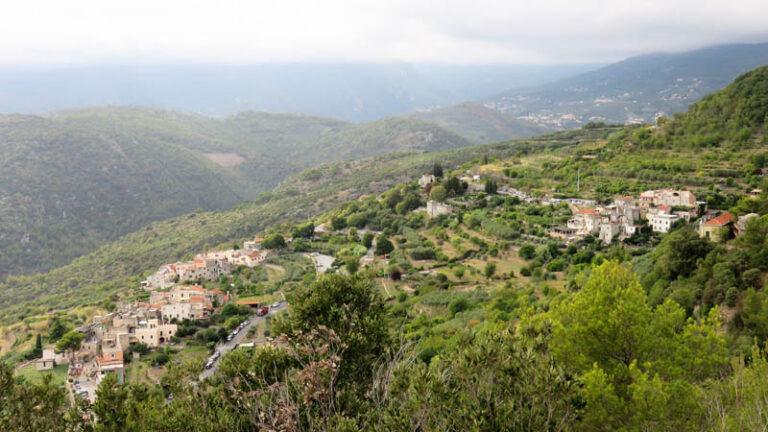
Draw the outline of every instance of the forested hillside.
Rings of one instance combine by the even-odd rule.
[[[518,119],[511,115],[497,110],[492,109],[477,103],[465,102],[456,105],[413,113],[411,117],[431,122],[471,140],[475,143],[495,142],[531,136],[544,132],[546,128],[527,121]]]
[[[408,119],[391,119],[358,125],[319,117],[257,113],[244,113],[223,120],[150,108],[128,107],[104,107],[54,112],[43,116],[8,115],[0,117],[0,213],[0,279],[10,274],[22,274],[61,266],[106,242],[137,229],[152,221],[167,218],[197,209],[208,210],[224,209],[253,199],[261,192],[270,190],[288,175],[318,163],[360,158],[399,151],[422,151],[454,148],[468,145],[468,141],[435,125]]]

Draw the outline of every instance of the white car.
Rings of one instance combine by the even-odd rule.
[[[271,307],[274,308],[278,308],[280,305],[280,303],[278,302],[274,302],[276,303],[273,303]]]

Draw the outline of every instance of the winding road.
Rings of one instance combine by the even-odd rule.
[[[227,341],[217,344],[215,351],[220,352],[222,357],[237,346],[245,337],[248,331],[252,326],[261,322],[267,318],[265,317],[284,309],[289,305],[284,301],[279,301],[280,305],[275,308],[270,307],[270,313],[261,317],[254,315],[249,318],[249,323],[234,336],[231,341]],[[221,356],[213,365],[210,369],[206,369],[199,375],[199,382],[213,375],[218,369],[221,358]]]

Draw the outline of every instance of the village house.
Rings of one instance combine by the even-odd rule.
[[[707,220],[701,219],[699,227],[699,234],[704,237],[713,241],[718,241],[722,240],[722,235],[733,227],[733,223],[735,218],[733,214],[726,212],[714,218]]]
[[[146,321],[143,326],[135,330],[135,340],[140,343],[143,343],[151,347],[157,347],[170,341],[170,338],[177,332],[178,328],[176,324],[161,324],[159,320],[155,319]]]
[[[44,349],[42,355],[42,357],[36,361],[36,369],[40,371],[53,369],[57,365],[55,360],[56,356],[53,349]]]
[[[149,276],[146,280],[142,282],[142,285],[151,287],[162,288],[167,288],[174,285],[178,274],[174,264],[167,264],[160,267],[157,272]]]
[[[577,230],[566,226],[555,226],[550,229],[550,235],[556,238],[559,238],[567,242],[574,241],[577,237]]]
[[[227,274],[231,274],[231,266],[226,260],[222,260],[201,258],[196,258],[191,261],[186,263],[176,263],[176,267],[178,275],[180,281],[213,281],[218,280],[221,275]]]
[[[640,197],[640,204],[646,207],[653,206],[684,207],[696,207],[696,198],[694,194],[689,191],[685,190],[659,189],[660,190],[649,190],[642,193]]]
[[[257,250],[261,249],[261,244],[264,240],[260,237],[256,237],[251,241],[245,241],[243,244],[243,249],[248,250]]]
[[[599,239],[605,244],[610,244],[616,236],[622,233],[622,227],[621,223],[617,220],[611,220],[611,216],[603,216],[600,223],[599,230]]]
[[[418,181],[419,186],[423,188],[436,182],[436,177],[432,174],[424,174]]]
[[[97,357],[97,365],[99,373],[98,382],[109,373],[113,373],[116,375],[118,384],[122,384],[125,378],[124,365],[123,351],[117,348],[105,351],[101,355]]]
[[[661,210],[651,215],[649,219],[653,232],[668,233],[674,223],[680,220],[680,216],[675,214],[671,214],[665,209],[661,209]]]
[[[576,230],[576,234],[579,236],[583,236],[598,233],[601,219],[597,209],[581,209],[574,213],[573,217],[567,222],[567,227]]]
[[[426,207],[427,214],[432,217],[443,215],[451,214],[455,212],[455,208],[448,204],[432,200],[428,200]]]

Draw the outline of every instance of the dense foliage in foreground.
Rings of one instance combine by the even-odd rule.
[[[0,422],[5,430],[83,430],[312,431],[416,431],[593,431],[602,430],[751,431],[765,428],[768,420],[759,413],[766,408],[765,396],[768,391],[768,363],[757,346],[747,358],[730,358],[715,313],[702,320],[685,319],[685,311],[671,300],[652,308],[632,269],[609,260],[594,269],[584,287],[548,310],[528,310],[517,327],[487,323],[455,334],[457,348],[425,362],[419,360],[411,344],[386,330],[399,320],[382,300],[374,283],[368,277],[328,275],[294,293],[291,313],[276,322],[274,330],[282,335],[271,346],[235,352],[224,358],[218,376],[199,384],[190,381],[199,367],[172,368],[160,387],[141,384],[118,386],[111,377],[102,381],[93,411],[97,420],[81,424],[78,409],[68,410],[61,390],[45,383],[35,386],[11,378],[7,365],[0,372]]]

